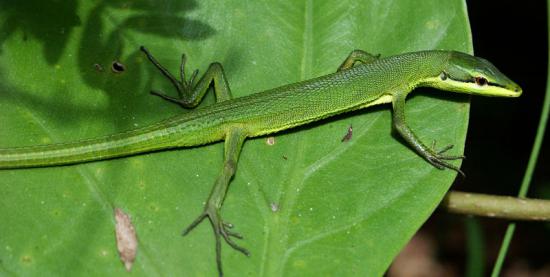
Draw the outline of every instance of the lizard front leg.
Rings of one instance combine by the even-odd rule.
[[[393,95],[393,99],[392,103],[393,109],[392,119],[394,128],[413,149],[421,156],[436,168],[441,169],[448,168],[456,171],[464,176],[464,173],[456,166],[446,161],[451,160],[464,159],[464,156],[460,155],[444,155],[445,152],[451,149],[454,145],[449,145],[438,151],[434,149],[435,143],[433,144],[432,148],[427,147],[414,133],[406,123],[405,118],[405,105],[407,93],[402,92],[398,92]]]

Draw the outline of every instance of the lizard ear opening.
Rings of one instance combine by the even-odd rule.
[[[442,81],[443,79],[443,81],[447,79],[447,73],[446,72],[442,72],[439,76]]]

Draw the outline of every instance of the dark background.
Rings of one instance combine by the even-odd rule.
[[[468,159],[464,161],[463,168],[468,173],[468,178],[457,183],[457,188],[481,192],[511,195],[517,194],[525,170],[536,133],[545,92],[547,74],[548,46],[546,12],[546,1],[468,1],[468,10],[470,18],[475,54],[491,61],[503,72],[522,87],[524,92],[519,99],[511,99],[472,97],[471,114],[466,147],[466,155]],[[529,195],[536,196],[543,182],[548,183],[549,174],[548,167],[548,144],[545,143],[541,152]]]
[[[470,120],[465,153],[466,159],[461,167],[468,177],[458,178],[453,186],[455,190],[514,196],[518,193],[534,141],[540,116],[546,86],[548,53],[548,30],[546,1],[468,1],[468,9],[471,25],[475,55],[491,60],[499,69],[523,88],[523,95],[517,99],[472,97]],[[417,235],[427,237],[427,241],[433,241],[435,261],[446,275],[466,275],[469,264],[467,225],[471,226],[472,220],[440,210],[434,214]],[[521,274],[550,276],[550,224],[538,222],[519,222],[504,264],[503,276],[515,276]],[[482,247],[477,251],[483,255],[484,273],[480,276],[488,276],[492,269],[501,244],[508,222],[495,219],[477,218],[473,224],[480,227],[482,236]],[[550,157],[549,132],[547,128],[545,138],[531,184],[528,193],[528,197],[550,199]]]

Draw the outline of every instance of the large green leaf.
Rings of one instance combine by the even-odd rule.
[[[109,134],[145,125],[185,111],[147,93],[152,88],[175,93],[172,87],[146,60],[137,48],[144,44],[169,68],[177,70],[181,52],[188,54],[190,67],[204,70],[212,60],[223,64],[235,97],[332,72],[353,48],[389,55],[424,49],[454,49],[471,52],[471,40],[464,1],[354,1],[350,0],[320,1],[35,1],[0,3],[0,147],[10,147],[69,141]],[[224,272],[231,276],[339,274],[373,276],[384,273],[390,262],[437,205],[455,177],[455,172],[436,170],[391,134],[390,111],[387,106],[342,116],[275,136],[275,144],[270,146],[264,137],[247,141],[222,213],[246,239],[240,243],[253,253],[249,259],[223,245]],[[0,271],[29,275],[99,275],[124,273],[115,245],[113,208],[119,207],[131,216],[139,238],[139,251],[132,273],[139,275],[216,275],[214,241],[209,223],[204,223],[184,239],[179,232],[199,214],[222,163],[222,143],[201,147],[72,166],[0,171]],[[439,145],[455,144],[454,153],[462,152],[467,123],[468,104],[462,96],[431,97],[438,91],[423,90],[409,101],[407,113],[410,125],[426,143],[436,138]],[[113,73],[110,68],[115,59],[125,65],[125,72]],[[350,124],[354,130],[352,141],[340,142]],[[209,95],[204,106],[214,102]]]

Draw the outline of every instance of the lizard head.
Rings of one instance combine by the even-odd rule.
[[[431,77],[427,82],[429,86],[435,87],[440,89],[464,93],[496,97],[517,97],[521,95],[522,91],[521,87],[515,83],[503,74],[492,64],[487,60],[459,52],[451,52],[451,56],[441,72],[436,76]]]

